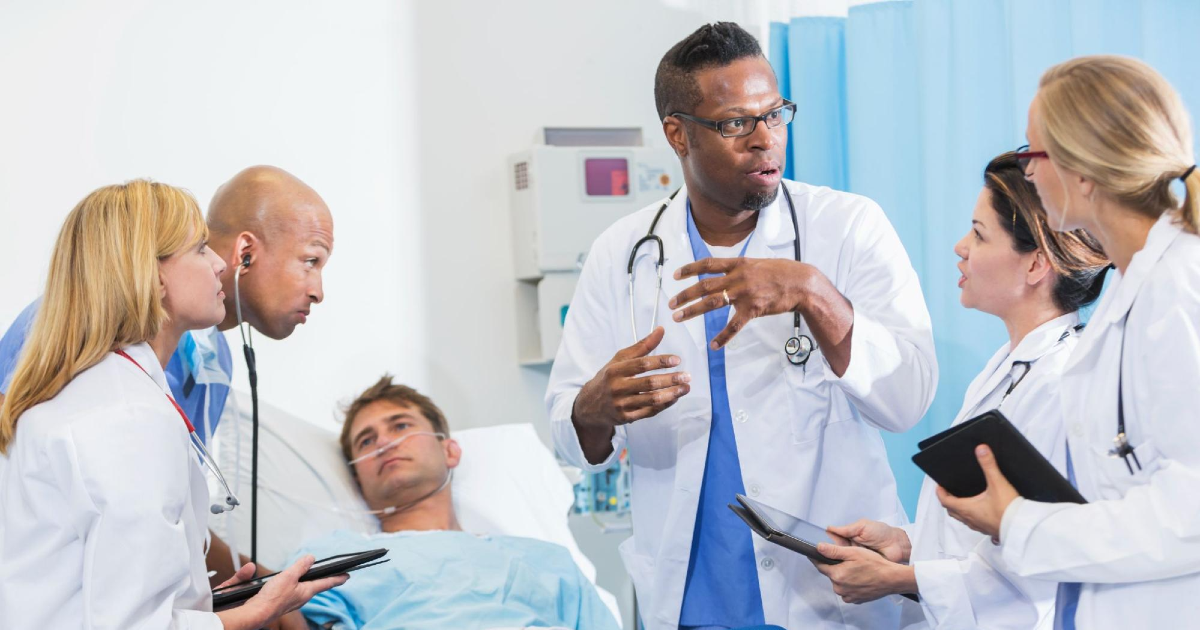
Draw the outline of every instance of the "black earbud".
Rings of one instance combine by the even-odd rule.
[[[251,255],[245,254],[242,259],[241,266],[245,268],[249,267],[251,263]]]

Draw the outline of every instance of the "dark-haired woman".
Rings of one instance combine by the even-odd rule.
[[[954,425],[992,409],[1000,409],[1059,470],[1066,471],[1065,436],[1058,392],[1061,374],[1081,329],[1078,309],[1098,298],[1109,263],[1096,240],[1083,231],[1057,232],[1051,230],[1033,184],[1025,180],[1024,169],[1012,152],[996,157],[985,169],[984,181],[967,235],[956,244],[962,305],[1002,319],[1010,336],[970,385]],[[824,546],[821,552],[845,562],[817,567],[833,581],[835,592],[848,602],[860,603],[899,593],[919,593],[926,622],[933,628],[1048,628],[1052,624],[1056,583],[1025,580],[1004,573],[986,537],[951,518],[937,500],[935,481],[925,478],[914,524],[903,529],[865,520],[830,530],[870,549]]]

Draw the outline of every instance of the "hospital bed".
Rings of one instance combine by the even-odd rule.
[[[341,421],[330,420],[327,429],[266,404],[260,404],[259,466],[258,561],[265,566],[279,570],[304,541],[340,529],[371,533],[378,532],[378,523],[358,493],[337,441]],[[584,575],[595,585],[596,568],[580,549],[568,527],[568,514],[574,499],[572,486],[551,452],[539,440],[531,424],[522,423],[452,431],[452,437],[461,444],[464,454],[451,483],[456,514],[463,530],[470,533],[521,536],[559,544],[569,550]],[[218,429],[215,456],[242,505],[231,512],[211,517],[211,528],[239,552],[249,556],[250,518],[251,422],[249,416],[249,396],[234,391]],[[620,623],[621,617],[615,596],[599,588],[599,595]]]

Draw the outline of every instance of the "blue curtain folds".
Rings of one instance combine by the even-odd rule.
[[[1007,336],[996,318],[960,306],[953,244],[966,233],[985,164],[995,155],[1023,144],[1028,107],[1043,71],[1055,63],[1083,54],[1122,54],[1142,59],[1167,76],[1193,114],[1200,114],[1200,10],[1200,2],[1183,0],[895,0],[851,7],[847,18],[809,17],[772,25],[769,56],[779,78],[782,94],[800,105],[790,131],[788,177],[865,195],[880,203],[898,232],[919,275],[932,318],[940,370],[939,391],[926,417],[911,432],[884,435],[904,506],[913,516],[923,474],[909,460],[921,439],[950,425],[969,383]]]

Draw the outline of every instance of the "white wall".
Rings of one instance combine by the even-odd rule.
[[[266,162],[288,169],[320,191],[334,213],[336,244],[325,278],[326,300],[287,342],[257,341],[262,398],[295,414],[332,427],[336,406],[388,370],[427,393],[443,407],[455,429],[530,420],[547,436],[542,403],[548,371],[518,367],[506,158],[529,146],[541,126],[643,126],[649,143],[663,145],[652,97],[654,69],[665,50],[713,15],[642,0],[578,3],[544,0],[492,3],[464,0],[326,2],[285,0],[169,4],[142,0],[96,5],[78,0],[59,4],[10,2],[0,6],[0,270],[0,325],[6,326],[41,289],[52,241],[64,216],[78,199],[97,186],[142,176],[190,188],[204,206],[217,186],[244,166]],[[600,571],[600,584],[620,595],[629,614],[629,583],[613,549],[618,536],[580,536]],[[245,378],[234,332],[230,333],[239,383]]]
[[[426,364],[430,393],[444,408],[453,426],[462,427],[533,420],[544,440],[549,438],[542,399],[547,385],[548,369],[519,368],[515,335],[515,297],[508,198],[508,155],[529,147],[541,126],[643,126],[649,143],[665,145],[654,108],[653,77],[658,62],[668,48],[703,23],[698,15],[643,0],[614,0],[600,4],[556,0],[486,3],[469,0],[420,1],[416,11],[419,64],[418,111],[429,131],[420,140],[424,256],[421,271],[425,276],[423,308],[429,354]],[[573,518],[571,526],[581,547],[597,566],[598,584],[618,596],[627,628],[634,628],[632,587],[615,548],[628,534],[603,534],[589,518]]]
[[[6,3],[0,10],[0,248],[0,325],[6,326],[42,289],[53,239],[68,209],[95,186],[145,176],[191,189],[204,207],[218,185],[245,166],[267,162],[288,169],[319,191],[334,212],[336,244],[326,275],[326,302],[284,343],[257,338],[262,398],[323,425],[334,422],[336,406],[387,371],[428,392],[460,428],[508,422],[540,421],[547,372],[517,366],[506,158],[529,145],[542,125],[639,125],[652,143],[663,143],[653,107],[653,69],[666,48],[701,24],[700,14],[637,0],[587,4],[540,0],[486,4],[467,0],[333,3],[310,1],[178,3],[126,0],[115,3]],[[229,332],[240,384],[244,378],[236,332]]]
[[[515,302],[508,201],[509,172],[505,161],[510,154],[528,147],[541,126],[643,126],[649,142],[665,146],[653,102],[653,74],[664,51],[701,24],[699,16],[642,0],[581,3],[546,0],[488,3],[465,0],[443,0],[417,4],[417,48],[420,54],[418,109],[431,131],[420,139],[425,284],[424,309],[430,353],[427,365],[431,393],[443,404],[453,425],[470,426],[534,419],[546,437],[542,401],[549,370],[517,367]]]
[[[262,397],[298,415],[332,421],[333,400],[361,388],[387,369],[416,382],[424,381],[422,311],[411,297],[423,293],[417,148],[399,125],[414,118],[416,80],[412,6],[387,0],[362,0],[351,3],[281,0],[246,2],[167,3],[129,0],[122,2],[7,3],[0,6],[0,239],[0,322],[6,326],[43,288],[49,252],[62,220],[74,204],[96,186],[145,176],[191,189],[205,208],[215,188],[243,167],[261,163],[280,165],[311,184],[330,205],[335,221],[335,251],[326,272],[326,300],[286,343],[258,342]],[[246,378],[236,345],[237,378]]]

